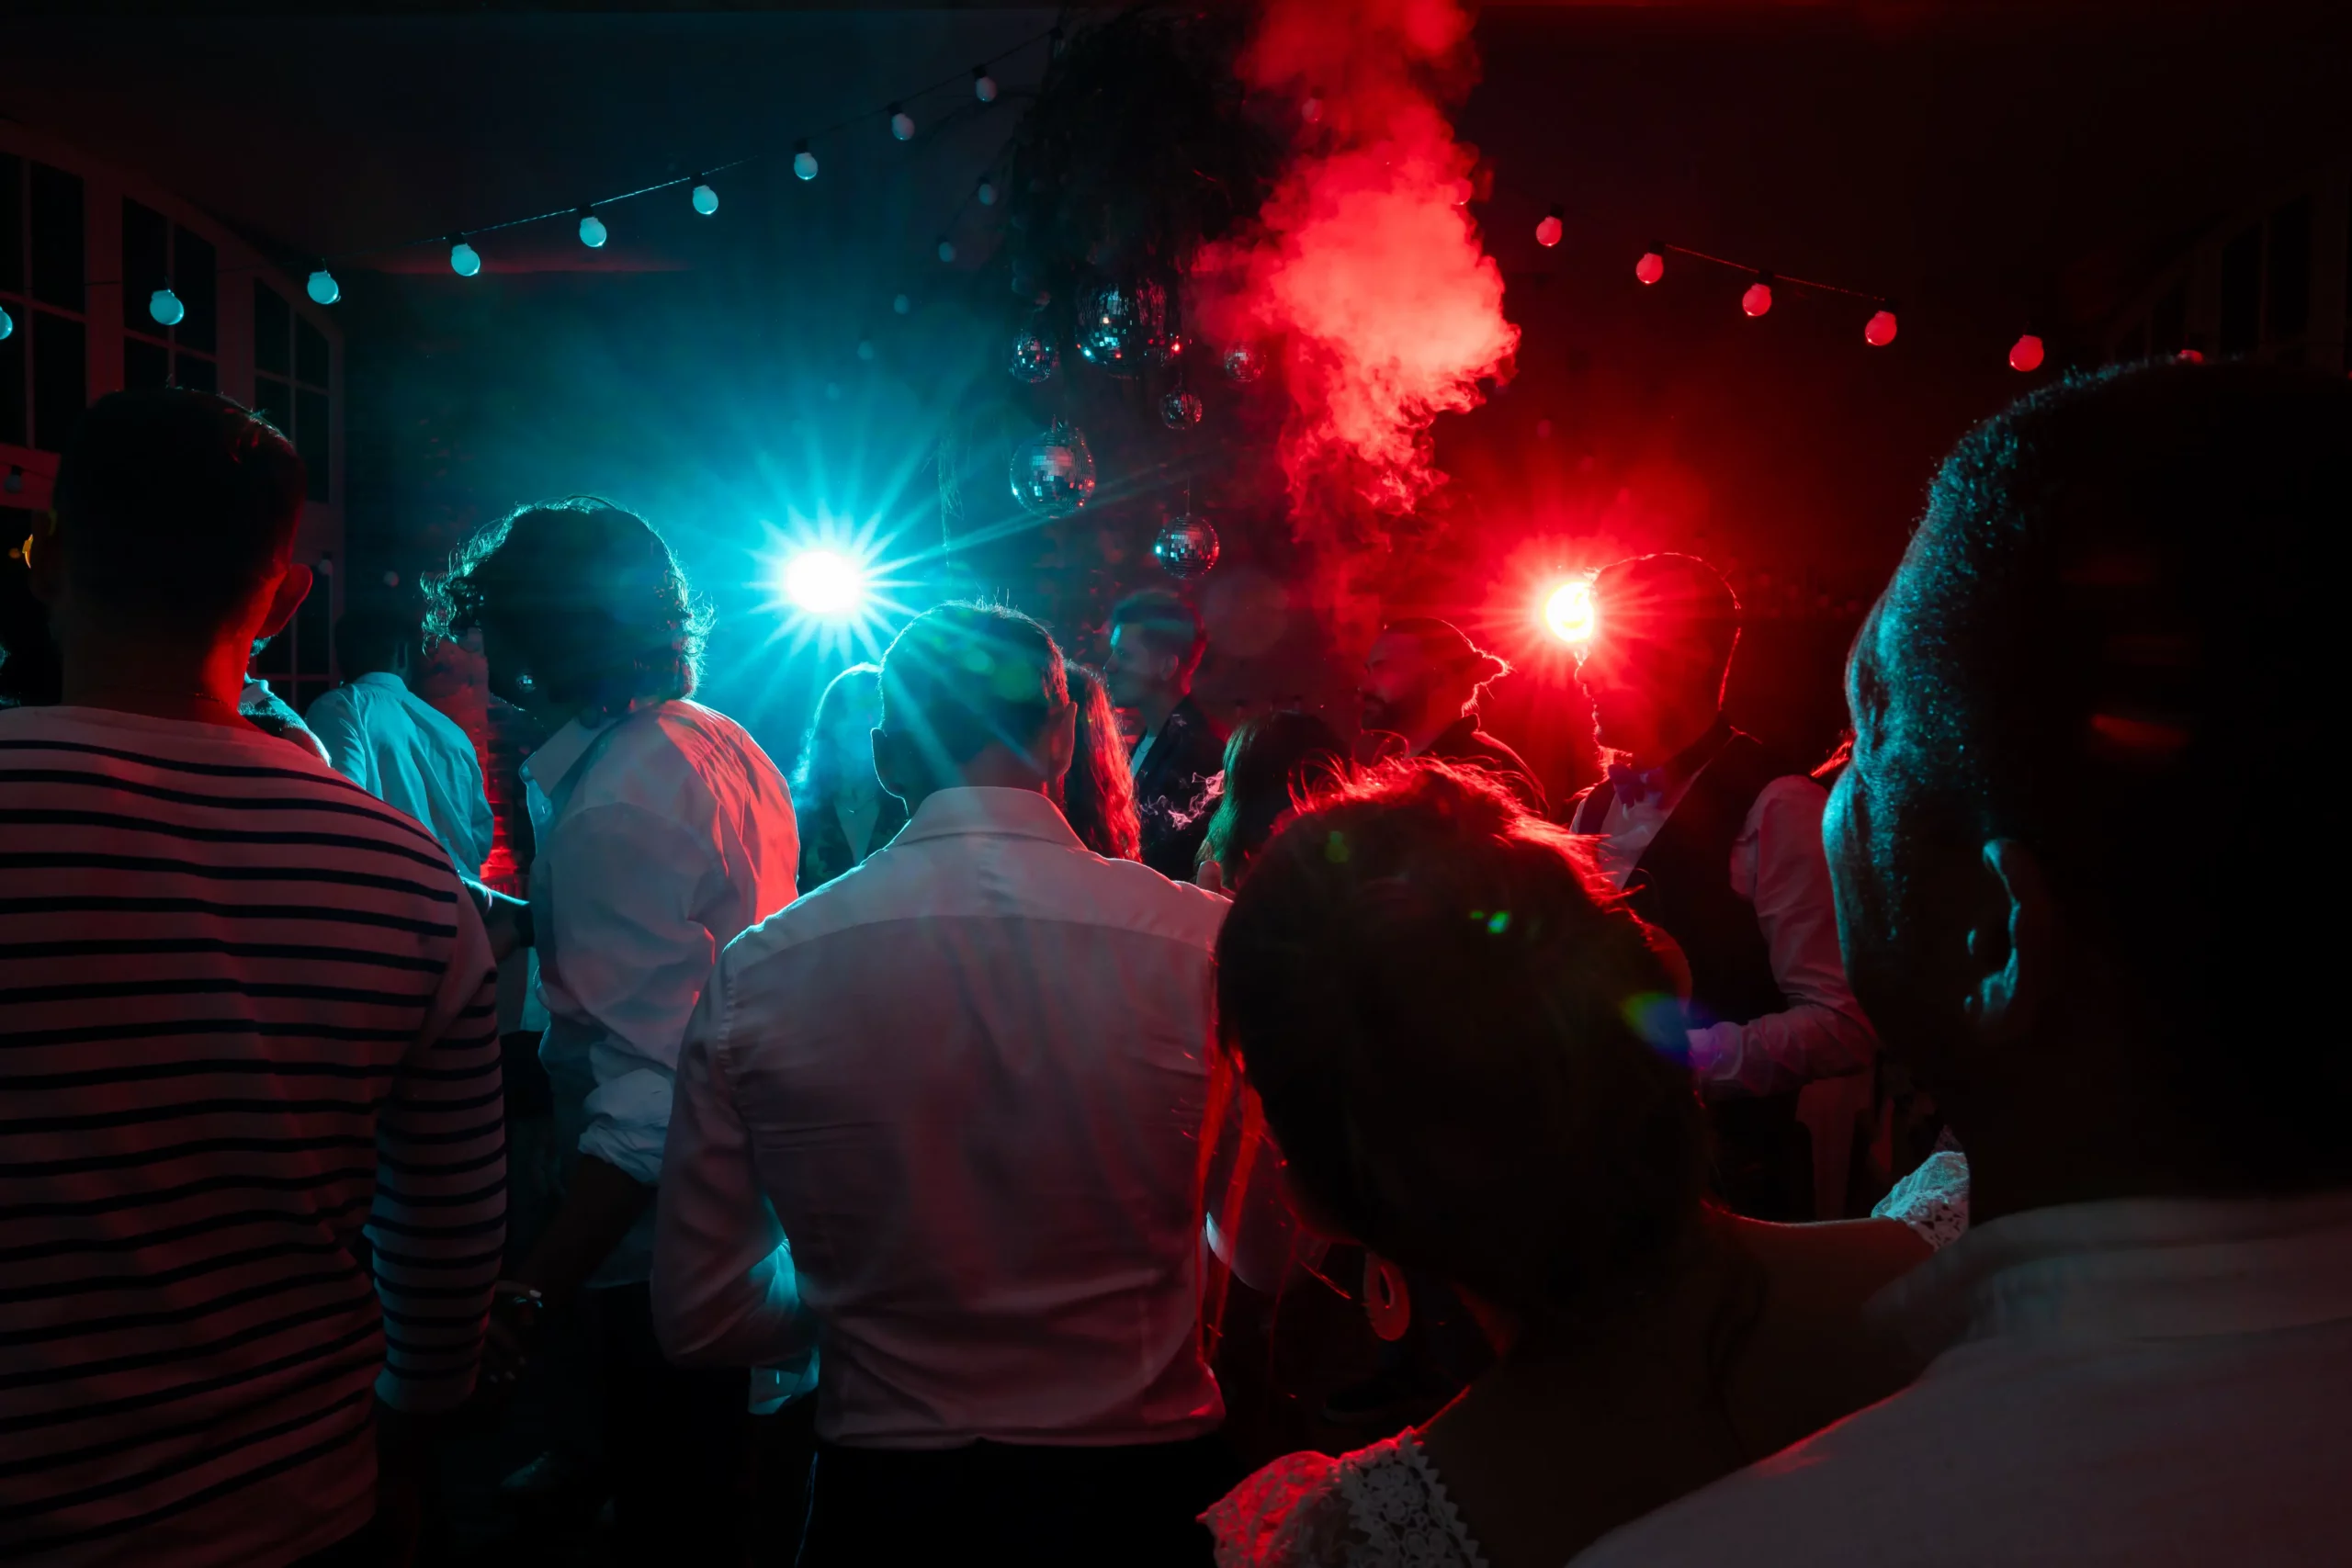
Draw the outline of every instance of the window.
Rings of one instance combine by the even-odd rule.
[[[322,502],[332,502],[331,345],[324,333],[301,315],[269,285],[256,279],[254,295],[254,407],[291,438],[307,469],[310,499]]]
[[[173,385],[214,392],[219,387],[217,325],[217,255],[212,244],[141,204],[127,198],[122,202],[122,298],[125,387],[132,389]],[[176,324],[166,326],[155,320],[150,305],[154,292],[171,288],[186,312]]]
[[[87,400],[83,276],[84,243],[83,185],[79,177],[42,164],[0,153],[0,309],[6,309],[14,329],[0,344],[0,442],[57,451]]]

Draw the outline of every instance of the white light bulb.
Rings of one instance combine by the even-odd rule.
[[[899,141],[910,141],[915,132],[915,122],[899,106],[892,105],[888,125],[892,135]]]
[[[813,180],[819,173],[818,160],[804,141],[796,150],[792,163],[793,171],[797,177],[804,181]]]
[[[186,317],[186,306],[172,289],[167,287],[155,290],[150,297],[149,310],[152,318],[160,324],[168,327],[177,324]]]
[[[453,243],[449,258],[452,270],[460,276],[470,277],[479,274],[482,266],[481,259],[475,248],[462,239]]]
[[[692,205],[696,212],[705,216],[714,215],[718,209],[719,201],[716,192],[707,183],[699,183],[694,188],[692,194]]]
[[[583,245],[592,248],[599,248],[605,244],[608,237],[608,231],[603,220],[592,212],[581,216],[578,228],[579,237]]]
[[[339,284],[329,271],[322,268],[310,273],[306,287],[310,298],[322,306],[330,306],[336,303],[340,296]]]
[[[15,327],[14,319],[4,308],[0,308],[0,341],[4,341],[14,333]]]

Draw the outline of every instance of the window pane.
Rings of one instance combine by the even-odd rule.
[[[24,285],[24,256],[23,160],[13,154],[0,153],[0,291],[21,295]]]
[[[85,330],[83,322],[44,311],[36,312],[33,323],[33,405],[34,446],[45,450],[58,451],[86,403]]]
[[[330,384],[330,351],[327,338],[317,327],[298,316],[295,321],[297,357],[296,379],[325,389]]]
[[[265,283],[254,282],[254,347],[255,367],[259,373],[284,377],[291,374],[290,335],[288,322],[289,308],[286,300]]]
[[[332,502],[331,488],[329,400],[325,394],[300,388],[297,392],[296,448],[307,469],[309,499],[323,502]]]
[[[175,384],[181,388],[217,393],[219,388],[217,362],[200,355],[182,351],[175,355]]]
[[[2261,230],[2256,226],[2231,240],[2223,248],[2221,260],[2221,286],[2219,348],[2225,355],[2248,353],[2258,344],[2261,272]]]
[[[170,373],[169,352],[164,345],[136,337],[126,336],[124,340],[124,382],[126,389],[134,390],[163,387],[167,384]]]
[[[184,229],[175,229],[173,285],[185,307],[187,315],[175,330],[176,344],[209,354],[217,349],[217,261],[215,248],[208,242]]]
[[[84,310],[84,254],[83,181],[77,176],[37,162],[30,168],[29,193],[32,290],[39,299],[78,312]]]
[[[296,613],[294,626],[294,656],[299,675],[323,677],[328,673],[330,663],[329,615],[333,586],[331,579],[322,577],[315,579],[311,589]]]
[[[17,331],[0,343],[0,444],[25,445],[27,440],[26,352],[29,336],[25,321],[19,319]]]
[[[294,412],[291,389],[287,383],[266,377],[256,376],[254,408],[281,432],[290,437],[293,433]]]
[[[2268,254],[2268,315],[2267,337],[2273,342],[2301,337],[2308,326],[2311,280],[2311,211],[2308,198],[2301,198],[2279,209],[2270,219]]]
[[[170,228],[163,215],[127,198],[122,205],[122,300],[124,326],[130,331],[159,334],[166,331],[154,321],[149,309],[152,292],[167,285],[170,276],[169,250]]]

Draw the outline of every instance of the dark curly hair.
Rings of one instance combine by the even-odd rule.
[[[1529,1325],[1564,1328],[1604,1319],[1634,1304],[1666,1277],[1703,1213],[1707,1127],[1679,1050],[1682,1010],[1649,933],[1589,867],[1581,841],[1527,814],[1488,774],[1421,760],[1393,762],[1329,787],[1276,831],[1252,861],[1216,942],[1216,1000],[1219,1055],[1240,1067],[1298,1189],[1349,1236],[1408,1269],[1425,1269],[1515,1313]]]
[[[666,543],[646,520],[597,497],[576,497],[526,506],[484,527],[455,553],[447,573],[429,586],[428,637],[444,637],[489,624],[521,648],[535,684],[554,703],[597,717],[619,714],[636,701],[684,698],[694,691],[712,612],[695,595]]]

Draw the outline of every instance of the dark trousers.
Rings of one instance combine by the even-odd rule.
[[[665,1359],[652,1332],[649,1285],[636,1284],[594,1292],[601,1337],[605,1412],[605,1450],[614,1494],[616,1542],[621,1562],[732,1564],[741,1559],[745,1506],[748,1374],[741,1370],[684,1370]]]
[[[946,1450],[861,1450],[820,1442],[812,1473],[810,1511],[798,1568],[840,1568],[852,1564],[1020,1562],[1026,1568],[1097,1568],[1112,1562],[1125,1568],[1204,1568],[1213,1562],[1211,1537],[1195,1517],[1240,1479],[1239,1470],[1222,1439],[1214,1436],[1167,1444],[1086,1448],[1006,1445],[983,1441]]]

